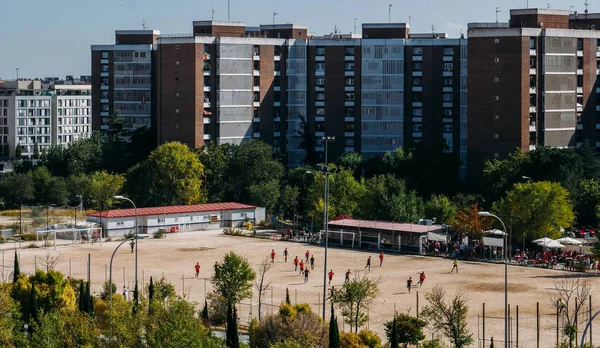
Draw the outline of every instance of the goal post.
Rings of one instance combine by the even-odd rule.
[[[341,246],[350,247],[354,249],[356,234],[355,232],[351,232],[340,230],[328,230],[328,245],[337,245]],[[323,237],[325,233],[324,230],[319,231]]]
[[[49,230],[44,230],[36,231],[36,238],[35,242],[36,246],[48,247],[52,247],[69,245],[88,242],[93,242],[91,243],[99,242],[102,246],[103,240],[101,236],[102,231],[102,227],[92,227],[88,228],[69,228]]]

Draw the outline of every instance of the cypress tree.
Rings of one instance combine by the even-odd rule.
[[[395,314],[394,316],[392,330],[392,335],[390,344],[390,348],[399,348],[398,335],[397,318]]]
[[[138,285],[136,282],[133,295],[133,313],[136,314],[138,309],[139,299]]]
[[[32,286],[30,296],[30,314],[29,312],[30,319],[35,320],[37,323],[38,319],[38,312],[36,295],[35,284],[32,283]]]
[[[91,294],[90,286],[90,282],[86,282],[85,297],[85,307],[87,313],[91,315],[92,313],[93,315],[93,298]]]
[[[13,278],[13,283],[16,283],[20,274],[20,268],[18,256],[16,250],[15,253],[14,261]]]
[[[338,329],[337,319],[334,314],[334,310],[333,303],[332,301],[331,308],[331,316],[329,324],[329,348],[340,348],[339,327]]]
[[[81,313],[86,312],[85,305],[85,300],[84,300],[86,295],[85,288],[83,280],[80,280],[79,288],[78,301],[78,308]]]
[[[289,288],[286,288],[286,294],[285,301],[287,305],[291,305],[290,297],[289,292]]]
[[[148,288],[148,296],[149,302],[153,302],[152,301],[154,297],[154,295],[155,287],[154,289],[153,279],[151,275],[150,282]]]
[[[231,298],[228,301],[227,317],[226,340],[226,344],[228,348],[239,348],[239,340],[237,327],[237,323],[236,316],[237,318],[237,313],[236,309],[232,307]]]
[[[202,318],[205,319],[209,319],[209,315],[208,310],[207,300],[205,298],[204,308],[203,306],[202,313]]]

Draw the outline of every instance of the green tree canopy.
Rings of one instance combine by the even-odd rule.
[[[492,210],[505,217],[512,217],[513,240],[523,242],[543,237],[556,238],[561,235],[560,228],[566,228],[570,226],[575,218],[569,194],[559,183],[543,181],[544,182],[531,182],[515,184],[513,189],[507,193],[506,198],[495,203]]]
[[[456,217],[457,213],[457,209],[453,202],[447,197],[443,195],[432,195],[429,200],[425,203],[424,207],[425,217],[429,219],[436,218],[436,222],[440,224],[446,224],[450,225],[454,224]]]
[[[341,309],[343,315],[346,323],[350,325],[350,329],[357,333],[359,327],[363,326],[369,319],[368,311],[370,304],[379,293],[379,288],[378,286],[380,279],[372,279],[366,274],[360,276],[355,274],[354,279],[337,288],[332,291],[331,298],[337,307]]]
[[[53,177],[45,166],[37,166],[31,173],[35,191],[35,201],[41,204],[54,203],[52,204],[63,205],[67,202],[67,193],[68,193],[65,181],[62,177]]]
[[[216,292],[225,299],[230,299],[234,305],[242,300],[251,296],[252,283],[256,276],[256,274],[250,265],[247,259],[233,252],[229,252],[224,256],[223,261],[214,265],[214,274],[211,280]]]
[[[576,210],[578,214],[577,219],[580,224],[585,224],[598,225],[599,221],[598,216],[598,212],[600,208],[600,181],[593,179],[586,179],[581,181],[574,195],[574,199]]]
[[[160,146],[153,151],[147,160],[133,167],[128,171],[127,178],[126,190],[135,202],[141,206],[164,206],[202,203],[206,202],[206,198],[204,174],[204,167],[195,153],[182,143],[170,142]]]
[[[20,174],[16,173],[13,173],[2,176],[0,180],[0,196],[3,200],[6,208],[18,208],[20,205],[33,202],[35,199],[35,191],[33,179],[30,173]]]
[[[387,321],[384,325],[385,331],[389,341],[391,342],[392,340],[394,328],[394,319],[396,322],[396,328],[397,342],[404,344],[405,348],[409,345],[416,345],[425,338],[423,333],[423,329],[426,325],[425,321],[416,318],[404,313],[398,313],[393,320]]]
[[[425,294],[425,298],[428,303],[421,311],[421,315],[432,327],[432,329],[438,331],[452,341],[454,347],[461,348],[470,346],[473,342],[472,334],[467,330],[467,323],[468,305],[467,307],[468,295],[464,292],[457,292],[453,299],[447,300],[445,290],[439,286],[435,286],[430,293]]]
[[[423,204],[421,199],[416,192],[407,188],[404,181],[396,179],[392,174],[385,175],[377,175],[365,181],[364,186],[364,194],[359,207],[357,216],[362,219],[387,221],[416,223],[419,219],[423,217]]]
[[[71,310],[75,310],[76,299],[75,292],[69,283],[60,272],[51,270],[47,272],[38,270],[32,275],[28,277],[24,274],[21,274],[14,286],[12,296],[21,304],[21,311],[25,317],[28,313],[32,313],[34,304],[30,302],[32,297],[32,287],[35,286],[35,297],[38,309],[43,312],[48,313],[53,310],[67,309]]]
[[[107,210],[114,204],[114,196],[120,192],[125,182],[125,178],[119,174],[111,174],[105,171],[100,171],[92,174],[90,177],[89,183],[85,192],[85,196],[89,198],[93,207],[98,210]]]

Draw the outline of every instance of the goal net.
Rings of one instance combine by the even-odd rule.
[[[354,232],[350,232],[339,230],[328,230],[328,245],[335,245],[349,247],[354,248],[355,243],[356,233]],[[325,235],[325,231],[321,229],[320,233],[321,233],[322,241]]]

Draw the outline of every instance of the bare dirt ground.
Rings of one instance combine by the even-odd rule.
[[[211,281],[203,281],[212,275],[212,267],[227,251],[234,251],[246,257],[255,268],[274,249],[277,253],[275,267],[266,275],[273,285],[273,293],[267,292],[263,314],[278,310],[276,306],[285,299],[285,289],[289,288],[291,301],[309,303],[319,314],[323,284],[323,265],[324,249],[313,245],[243,237],[226,236],[219,231],[190,232],[168,235],[166,239],[148,239],[139,241],[139,279],[147,284],[151,275],[156,279],[162,276],[175,285],[177,292],[200,304],[204,302],[205,290],[211,292]],[[329,248],[329,266],[335,273],[332,286],[343,285],[345,271],[350,268],[353,273],[364,272],[365,262],[368,256],[372,256],[371,278],[381,277],[380,294],[372,303],[368,327],[384,337],[383,323],[392,318],[395,305],[398,312],[416,313],[418,296],[420,309],[426,304],[424,296],[435,284],[443,285],[449,296],[460,290],[468,290],[469,306],[469,326],[478,348],[477,340],[482,338],[482,304],[485,303],[486,317],[486,341],[493,335],[497,344],[503,339],[504,268],[502,264],[490,264],[471,262],[459,262],[459,274],[450,273],[453,260],[418,256],[386,255],[383,267],[379,267],[378,254],[374,252]],[[513,340],[516,339],[516,306],[519,305],[519,347],[536,347],[536,302],[540,303],[541,347],[551,347],[555,341],[556,311],[550,304],[553,282],[560,278],[584,277],[592,283],[593,313],[600,308],[600,275],[589,273],[585,274],[543,269],[509,266],[509,301],[513,318]],[[81,244],[44,248],[20,249],[21,272],[32,273],[37,259],[37,268],[43,268],[41,261],[48,255],[61,257],[56,269],[75,278],[87,278],[87,256],[91,255],[91,278],[93,291],[98,291],[107,278],[110,256],[119,242],[106,242],[102,245]],[[124,284],[133,290],[134,270],[134,256],[126,242],[117,253],[113,265],[113,279],[120,292]],[[293,269],[292,259],[297,256],[302,259],[307,249],[315,255],[316,265],[307,284]],[[2,278],[8,280],[13,267],[14,245],[6,244],[0,246],[3,251]],[[257,316],[257,295],[240,305],[239,314],[242,322]],[[419,271],[426,271],[427,278],[422,288],[414,287],[409,295],[405,285],[409,276],[417,283]],[[194,264],[201,263],[200,279],[194,278]],[[283,262],[283,251],[286,246],[290,252],[288,263]],[[600,334],[594,336],[594,342],[600,342]],[[346,332],[349,328],[346,323],[343,328]],[[433,331],[427,330],[429,337]]]

